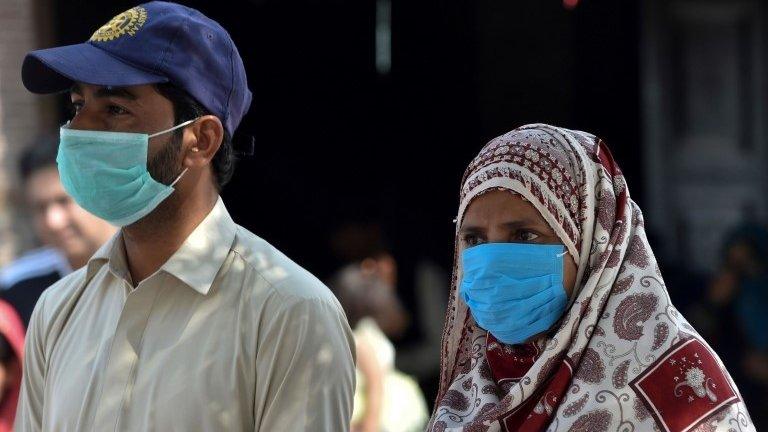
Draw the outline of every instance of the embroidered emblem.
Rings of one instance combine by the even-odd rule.
[[[685,432],[693,430],[700,423],[725,406],[737,402],[739,398],[718,361],[707,347],[698,339],[688,339],[675,344],[658,360],[630,383],[631,387],[664,432]]]
[[[114,17],[107,23],[98,29],[90,38],[91,41],[104,42],[116,39],[126,34],[134,36],[147,20],[147,12],[145,8],[139,6],[130,9]]]
[[[686,386],[690,388],[698,398],[702,398],[706,397],[713,403],[717,402],[717,397],[714,391],[717,386],[713,383],[711,378],[708,378],[700,368],[696,367],[691,367],[685,371],[685,381],[677,383],[674,390],[675,397],[679,397],[683,396],[683,390]],[[689,402],[693,402],[693,398],[689,396]],[[676,376],[674,381],[679,381],[680,378]]]

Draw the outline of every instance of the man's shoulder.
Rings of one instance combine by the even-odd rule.
[[[87,268],[86,266],[67,275],[60,279],[48,288],[44,290],[37,303],[35,309],[40,308],[44,310],[38,312],[43,314],[46,321],[50,320],[55,315],[69,304],[71,299],[77,294],[86,282]]]
[[[320,280],[268,242],[244,228],[238,225],[233,250],[249,269],[259,278],[265,281],[273,291],[282,297],[291,297],[297,300],[304,299],[311,299],[329,301],[335,304],[336,300],[330,291]]]

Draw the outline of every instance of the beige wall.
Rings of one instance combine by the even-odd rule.
[[[5,264],[20,252],[32,246],[32,239],[29,227],[21,212],[23,197],[20,193],[16,166],[19,155],[24,146],[29,144],[35,137],[44,132],[55,132],[56,126],[54,107],[55,98],[32,95],[24,89],[20,77],[21,64],[25,54],[32,49],[48,46],[51,34],[48,0],[0,0],[0,265]]]

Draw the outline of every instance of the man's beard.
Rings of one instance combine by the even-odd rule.
[[[147,165],[147,169],[153,179],[165,185],[169,185],[175,181],[182,172],[181,163],[182,158],[180,152],[182,140],[180,135],[174,134],[169,141],[159,150],[157,154],[148,161]],[[180,203],[178,192],[174,192],[169,197],[164,200],[151,212],[146,216],[132,225],[139,229],[147,229],[154,230],[175,219],[178,213]]]
[[[147,167],[151,177],[158,182],[169,186],[181,174],[181,157],[180,153],[181,143],[181,136],[174,133],[168,143],[162,147],[154,157],[148,161]]]

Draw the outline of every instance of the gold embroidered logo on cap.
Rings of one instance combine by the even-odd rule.
[[[113,40],[127,34],[134,36],[139,29],[143,26],[147,18],[147,12],[145,8],[139,6],[130,9],[116,16],[96,31],[90,38],[91,41],[104,42]]]

